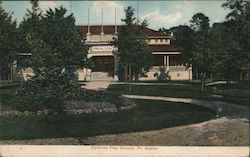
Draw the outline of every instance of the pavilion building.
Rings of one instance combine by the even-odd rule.
[[[82,69],[78,70],[79,80],[117,80],[118,78],[118,66],[119,66],[116,54],[118,50],[112,43],[114,37],[121,31],[122,25],[78,25],[83,35],[83,39],[89,47],[87,57],[93,61],[95,66],[91,69]],[[160,32],[149,28],[144,28],[143,32],[146,37],[147,42],[150,50],[154,57],[154,61],[150,69],[144,77],[140,77],[140,80],[152,80],[157,79],[157,76],[160,72],[160,67],[165,67],[166,71],[168,71],[172,81],[173,80],[192,80],[192,68],[187,66],[183,59],[183,55],[184,51],[181,47],[171,44],[171,39],[173,38],[173,34]]]
[[[118,74],[119,66],[118,59],[116,55],[119,51],[112,43],[114,37],[121,31],[122,25],[78,25],[83,35],[82,39],[84,40],[86,45],[89,47],[87,57],[94,62],[94,67],[90,69],[85,68],[77,70],[79,80],[85,80],[89,81],[96,80],[118,80]],[[158,75],[160,74],[160,67],[164,67],[169,73],[171,80],[192,80],[192,67],[185,66],[185,61],[183,60],[183,56],[184,50],[180,47],[176,45],[171,44],[171,39],[173,38],[173,34],[168,33],[164,33],[148,28],[144,28],[143,32],[146,37],[149,49],[153,55],[154,61],[150,69],[144,76],[139,78],[139,80],[156,80]],[[17,80],[17,73],[21,73],[16,71],[17,63],[16,65],[16,61],[11,67],[10,73],[2,74],[1,79],[13,80]],[[22,78],[25,80],[34,75],[32,68],[21,69]],[[27,53],[21,55],[32,55]]]

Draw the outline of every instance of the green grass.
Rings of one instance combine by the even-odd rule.
[[[0,117],[0,140],[13,139],[17,140],[26,139],[69,137],[89,137],[99,135],[123,133],[154,130],[202,122],[211,119],[215,118],[216,112],[210,109],[192,104],[178,103],[150,100],[135,100],[138,106],[136,109],[127,111],[121,111],[114,113],[103,113],[72,115],[65,115],[61,113],[58,115],[52,115],[43,117],[34,115],[14,117]],[[247,84],[241,83],[237,85],[216,85],[207,87],[204,93],[200,93],[200,83],[181,81],[182,85],[177,85],[175,80],[174,84],[169,83],[165,85],[132,85],[132,92],[128,92],[128,85],[124,84],[118,84],[110,85],[105,95],[81,96],[65,99],[65,101],[104,101],[113,103],[117,105],[121,104],[123,100],[119,96],[123,94],[149,95],[174,97],[197,98],[213,100],[218,100],[237,103],[243,105],[249,105],[249,90]],[[33,107],[31,105],[23,102],[14,95],[15,91],[20,86],[16,85],[17,86],[6,86],[0,88],[1,94],[1,101],[2,105],[23,111]],[[222,98],[213,97],[212,95],[221,95]],[[216,90],[212,89],[216,86]]]
[[[63,114],[52,116],[41,117],[35,116],[5,117],[6,118],[0,117],[0,126],[1,130],[0,137],[1,140],[8,139],[26,139],[70,137],[89,137],[99,135],[123,133],[142,131],[155,130],[189,124],[197,123],[211,119],[215,117],[215,112],[210,109],[190,104],[165,102],[163,101],[154,101],[136,100],[138,107],[137,109],[126,111],[121,111],[114,113],[103,113],[74,115],[63,115]]]
[[[32,102],[26,102],[22,101],[19,97],[16,96],[16,92],[20,86],[16,86],[12,87],[13,86],[8,86],[8,88],[0,89],[0,93],[1,97],[0,102],[1,100],[1,105],[8,108],[21,111],[26,111],[26,110],[30,111],[34,111],[48,108],[47,104],[41,105],[42,104],[37,105],[37,103],[30,101]],[[119,96],[121,95],[113,93],[107,92],[104,93],[100,95],[92,94],[94,95],[83,94],[79,96],[71,97],[63,99],[63,102],[85,101],[90,102],[88,101],[103,102],[109,102],[117,105],[118,107],[123,104],[123,99]]]
[[[131,91],[127,90],[129,89],[128,84],[118,84],[110,85],[108,89],[109,92],[117,93],[122,94],[145,95],[152,96],[162,96],[171,97],[192,98],[205,99],[210,100],[225,101],[231,103],[235,103],[240,105],[244,105],[248,106],[249,104],[249,87],[247,83],[243,83],[234,85],[227,85],[229,84],[219,85],[207,86],[204,92],[200,92],[200,84],[198,83],[191,83],[179,84],[177,85],[175,80],[174,84],[158,85],[157,84],[153,85],[154,84],[148,85],[131,85]],[[213,88],[216,87],[216,89]]]

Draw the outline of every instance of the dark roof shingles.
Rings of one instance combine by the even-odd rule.
[[[147,28],[143,30],[144,34],[147,36],[169,36],[170,34],[163,33],[149,28]],[[115,32],[115,26],[113,25],[104,25],[103,28],[103,32],[106,34],[114,34]],[[102,27],[101,25],[93,25],[91,26],[90,27],[90,33],[96,35],[101,33]],[[84,35],[85,36],[88,30],[88,26],[86,25],[81,25],[76,27],[80,27],[81,30]],[[121,29],[122,25],[118,25],[117,28],[118,33]]]

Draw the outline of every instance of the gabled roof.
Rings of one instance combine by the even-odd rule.
[[[146,36],[151,37],[149,36],[153,37],[151,36],[158,37],[164,37],[162,36],[168,37],[171,35],[166,33],[165,33],[154,30],[149,28],[145,28],[143,31]],[[99,35],[101,33],[102,27],[101,25],[90,25],[90,33],[93,35]],[[115,32],[115,25],[105,25],[104,24],[103,29],[104,34],[114,34]],[[85,36],[88,31],[88,25],[80,25],[76,26],[79,27],[83,34],[83,36],[84,34]],[[122,27],[124,26],[122,25],[118,25],[117,28],[118,33],[120,32]]]

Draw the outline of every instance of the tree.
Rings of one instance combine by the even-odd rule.
[[[147,25],[147,21],[143,21],[139,26],[135,21],[136,19],[134,16],[134,9],[130,6],[125,9],[126,18],[121,20],[126,23],[125,24],[122,28],[121,32],[119,33],[117,38],[114,40],[114,44],[118,47],[118,53],[117,55],[119,59],[119,65],[123,67],[124,69],[125,75],[124,73],[126,81],[127,79],[127,71],[129,71],[129,81],[132,81],[132,77],[134,77],[136,81],[137,80],[138,80],[139,75],[142,71],[142,69],[145,69],[149,67],[151,59],[151,54],[148,48],[145,36],[144,37],[143,30]]]
[[[10,63],[11,65],[15,59],[16,54],[18,49],[18,44],[17,33],[18,33],[16,21],[13,21],[12,18],[11,14],[6,13],[1,6],[1,1],[0,4],[0,25],[1,23],[0,32],[0,72],[4,72],[9,70]]]
[[[194,68],[200,76],[201,82],[201,91],[205,90],[204,89],[205,80],[207,73],[212,71],[211,64],[213,62],[213,58],[211,46],[211,40],[212,42],[209,32],[210,29],[209,24],[209,18],[203,14],[202,13],[198,13],[193,16],[191,22],[190,20],[191,26],[191,27],[195,32],[194,44],[192,48],[193,57],[193,66]]]
[[[249,64],[250,56],[250,26],[250,2],[245,0],[228,0],[224,3],[223,3],[222,7],[228,8],[232,11],[226,16],[227,29],[231,31],[229,35],[227,36],[232,36],[233,40],[228,42],[232,42],[234,43],[229,45],[230,49],[229,52],[234,58],[233,67],[233,71],[236,72],[236,71],[240,72],[240,79],[242,79],[242,74],[243,72],[247,73],[247,71],[250,72],[250,62]]]
[[[38,39],[40,36],[40,22],[42,15],[42,11],[39,7],[39,5],[38,0],[32,0],[30,1],[32,8],[31,6],[31,10],[27,8],[27,12],[24,19],[23,20],[20,24],[19,27],[19,36],[18,34],[20,44],[19,45],[19,51],[20,55],[16,56],[18,57],[18,68],[20,69],[28,67],[32,67],[32,63],[31,62],[32,58],[31,57],[35,56],[31,49],[31,47],[29,41],[31,39],[31,35],[34,39],[34,37]],[[31,56],[26,54],[30,54],[33,53],[33,55]]]
[[[28,10],[27,17],[20,25],[20,29],[22,32],[22,36],[24,40],[25,49],[21,52],[28,52],[32,54],[29,58],[29,66],[31,66],[33,70],[43,67],[48,67],[54,66],[58,68],[62,71],[64,68],[66,73],[69,73],[71,76],[77,68],[83,67],[85,62],[86,58],[87,51],[85,46],[81,39],[80,31],[75,27],[75,20],[72,14],[66,15],[67,11],[64,7],[56,8],[54,12],[52,9],[47,10],[45,14],[41,17],[41,12],[38,5],[37,0],[35,1],[31,1],[32,5],[32,11]]]
[[[192,49],[194,42],[194,31],[188,26],[184,25],[180,25],[180,26],[170,28],[168,31],[169,32],[173,32],[174,36],[172,43],[176,45],[180,45],[184,49],[185,53],[183,53],[184,60],[188,63],[191,64],[192,62]]]
[[[28,51],[31,55],[28,59],[29,66],[32,68],[35,74],[32,78],[27,81],[24,87],[24,93],[33,93],[31,95],[33,100],[39,99],[43,103],[47,103],[53,105],[62,104],[62,98],[68,94],[67,90],[77,87],[75,71],[79,68],[84,67],[85,64],[87,51],[84,43],[82,42],[80,32],[75,26],[75,21],[73,14],[67,15],[67,10],[61,6],[62,7],[47,10],[44,15],[37,14],[37,3],[33,3],[33,11],[28,13],[28,17],[22,24],[24,33],[26,46]],[[33,23],[36,27],[36,30],[32,25]]]
[[[191,25],[190,25],[192,29],[196,32],[201,32],[208,31],[209,27],[209,18],[202,13],[196,13],[192,18],[190,21]]]

